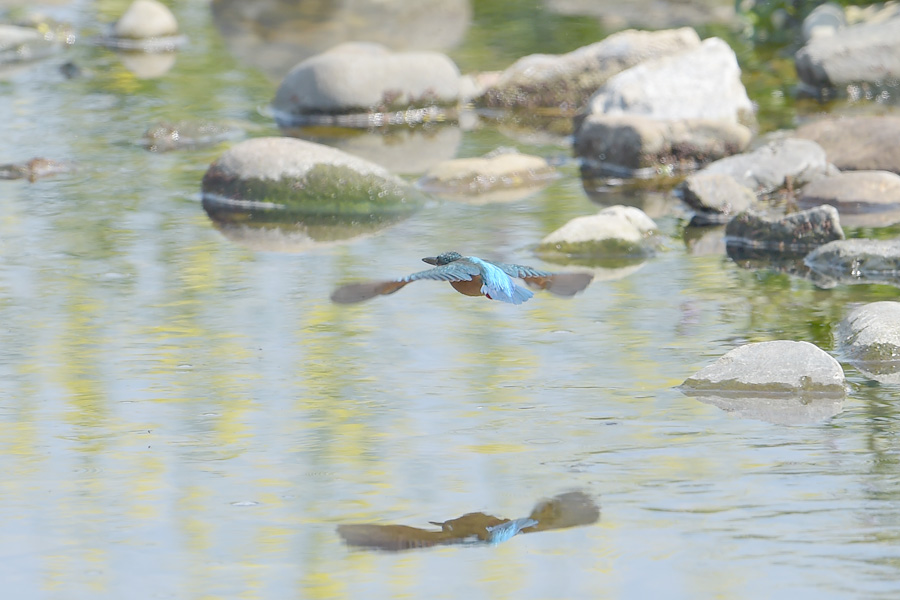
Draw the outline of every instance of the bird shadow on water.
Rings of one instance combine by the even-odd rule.
[[[600,508],[589,495],[580,491],[571,491],[538,502],[527,517],[512,519],[498,517],[479,512],[466,514],[460,517],[442,522],[430,521],[431,525],[440,526],[439,530],[419,528],[405,525],[389,524],[341,524],[336,530],[348,546],[369,550],[400,551],[446,545],[475,545],[496,544],[507,541],[519,533],[529,533],[588,525],[598,522],[600,515]]]

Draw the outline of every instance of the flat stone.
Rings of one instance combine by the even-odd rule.
[[[793,134],[797,137],[813,140],[823,148],[827,156],[827,160],[841,170],[885,170],[900,174],[900,146],[897,142],[900,137],[900,117],[884,115],[885,116],[864,116],[833,119],[825,119],[806,124],[798,128]]]
[[[655,176],[660,168],[693,169],[699,165],[731,155],[746,148],[752,137],[750,130],[744,126],[730,121],[699,119],[660,120],[638,115],[609,116],[600,114],[588,115],[581,123],[574,138],[575,152],[589,168],[603,168],[629,176],[642,176],[642,169]]]
[[[629,30],[616,33],[603,40],[561,55],[534,54],[521,58],[503,72],[494,84],[487,88],[476,101],[476,105],[508,108],[557,107],[563,110],[573,110],[584,106],[591,95],[613,75],[649,59],[671,55],[700,45],[700,38],[692,28],[683,28],[656,32]]]
[[[900,239],[889,240],[847,239],[828,243],[809,253],[804,259],[804,263],[813,270],[833,280],[833,284],[878,283],[900,286]]]
[[[802,207],[810,207],[825,204],[834,206],[840,214],[841,221],[845,226],[862,227],[885,227],[900,222],[900,176],[886,171],[848,171],[816,179],[803,188],[798,199],[798,204]]]
[[[815,37],[796,53],[795,60],[798,75],[805,84],[814,88],[835,87],[859,82],[880,83],[900,78],[900,19],[892,19],[884,22],[860,24],[837,30],[831,36]]]
[[[780,340],[748,344],[731,350],[711,365],[705,367],[687,379],[680,388],[686,394],[748,395],[752,394],[791,395],[795,394],[845,396],[845,379],[843,371],[837,360],[816,346],[808,342]]]
[[[834,173],[835,169],[828,161],[824,150],[813,141],[804,139],[784,138],[772,141],[750,152],[720,159],[708,165],[699,172],[705,174],[726,174],[734,178],[737,182],[759,194],[771,192],[784,186],[788,180],[796,187],[826,174]]]
[[[430,169],[419,181],[419,186],[429,192],[450,195],[477,195],[500,191],[534,187],[543,185],[557,176],[556,170],[547,163],[542,157],[522,154],[513,149],[501,148],[481,157],[457,159],[442,162]]]
[[[616,205],[604,209],[594,215],[575,218],[542,239],[536,250],[537,253],[560,253],[572,256],[633,257],[646,257],[654,252],[647,240],[659,229],[651,218],[638,208]]]
[[[808,252],[812,249],[835,240],[844,240],[844,234],[840,224],[838,212],[834,207],[825,205],[795,213],[783,217],[771,218],[753,211],[745,211],[730,221],[726,227],[727,244],[783,252]]]
[[[282,80],[272,104],[276,119],[282,125],[300,124],[324,115],[379,114],[389,123],[418,123],[429,119],[431,114],[423,109],[455,107],[459,99],[460,77],[457,67],[446,55],[434,52],[407,52],[393,53],[374,44],[348,43],[299,63]],[[368,119],[362,119],[359,124],[365,127],[373,123]]]
[[[614,76],[590,98],[588,113],[611,115],[640,115],[658,119],[700,119],[736,122],[750,119],[753,113],[753,106],[740,79],[741,72],[734,51],[720,38],[707,38],[698,48],[662,58],[643,62]]]
[[[696,173],[687,177],[679,189],[683,200],[698,213],[690,223],[697,225],[713,225],[726,224],[735,215],[745,211],[754,205],[757,199],[756,194],[750,189],[742,185],[729,175],[713,173]]]

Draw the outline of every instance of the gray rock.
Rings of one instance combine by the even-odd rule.
[[[882,301],[863,305],[853,309],[840,324],[835,333],[835,344],[855,363],[889,363],[881,366],[889,368],[892,373],[900,371],[900,302],[890,301]],[[878,365],[869,365],[870,369]]]
[[[844,234],[840,224],[837,210],[832,206],[825,205],[777,218],[770,218],[753,211],[744,212],[730,221],[726,227],[727,244],[787,253],[807,253],[811,249],[836,240],[844,240]]]
[[[176,18],[166,6],[156,0],[135,0],[115,24],[113,28],[113,34],[119,38],[142,39],[158,37],[174,36],[178,34],[178,24]]]
[[[419,186],[426,191],[442,195],[457,196],[486,196],[493,201],[517,199],[532,192],[558,176],[557,172],[543,157],[522,154],[513,149],[500,148],[482,157],[449,160],[433,167],[419,181]]]
[[[737,182],[759,194],[770,192],[782,187],[789,180],[793,186],[799,186],[818,177],[835,172],[834,167],[828,162],[824,150],[814,142],[804,139],[783,138],[773,141],[750,152],[721,159],[706,166],[700,173],[707,174],[722,174],[731,175]]]
[[[804,43],[816,37],[824,37],[834,35],[838,30],[847,26],[847,20],[843,9],[839,4],[832,2],[828,2],[818,6],[809,13],[802,23],[801,31]]]
[[[885,170],[900,174],[900,146],[897,142],[900,137],[900,117],[884,115],[885,116],[863,116],[821,120],[803,125],[794,132],[794,136],[813,140],[825,150],[828,160],[841,170]]]
[[[323,117],[322,122],[332,122],[327,117],[337,115],[363,115],[358,125],[365,126],[398,123],[412,124],[429,120],[455,106],[459,100],[460,78],[456,65],[445,55],[433,52],[393,53],[375,44],[348,43],[299,63],[285,77],[278,88],[272,107],[279,125],[290,125],[314,122]],[[371,115],[380,115],[381,122],[371,120]],[[339,123],[353,126],[353,120]]]
[[[882,301],[866,304],[855,308],[839,325],[835,333],[836,345],[859,371],[871,379],[884,383],[895,384],[900,383],[900,302]]]
[[[604,209],[594,215],[575,218],[542,239],[535,251],[539,254],[555,253],[578,257],[645,257],[653,253],[653,247],[648,241],[659,228],[642,210],[632,207],[616,205]]]
[[[32,182],[44,178],[69,173],[75,170],[74,166],[70,163],[56,161],[39,157],[36,157],[25,163],[16,163],[0,165],[0,180],[26,179]]]
[[[658,120],[642,116],[607,116],[594,113],[583,120],[574,138],[575,151],[588,168],[600,169],[627,176],[654,176],[661,170],[694,168],[701,164],[733,154],[746,148],[752,136],[750,130],[743,125],[725,120],[686,119],[678,120]]]
[[[835,31],[834,35],[814,38],[796,53],[795,60],[798,75],[804,83],[814,88],[835,87],[860,82],[878,83],[900,78],[900,19],[893,19],[884,22],[855,25]]]
[[[703,119],[735,122],[749,119],[754,111],[740,78],[741,73],[734,51],[720,38],[708,38],[698,48],[663,58],[647,61],[614,76],[596,92],[589,102],[588,113],[611,115],[640,115],[658,119]]]
[[[369,222],[376,223],[408,216],[420,206],[424,197],[407,183],[375,164],[326,146],[285,137],[264,137],[240,142],[227,151],[210,166],[203,179],[202,188],[205,206],[209,212],[211,206],[221,213],[231,207],[252,207],[281,216],[287,221],[304,223],[310,225]]]
[[[886,171],[852,171],[839,173],[814,180],[803,188],[798,199],[798,204],[802,207],[810,207],[825,204],[834,206],[840,214],[841,221],[845,226],[858,227],[885,227],[900,222],[900,176]]]
[[[806,342],[780,340],[748,344],[731,350],[711,365],[705,367],[686,380],[681,387],[682,392],[693,395],[707,393],[721,396],[757,394],[773,395],[823,395],[841,397],[845,395],[845,380],[843,371],[837,360],[813,344]]]
[[[214,145],[224,141],[235,140],[243,137],[244,133],[241,129],[224,124],[205,121],[183,121],[179,122],[161,122],[151,125],[144,134],[140,143],[143,147],[152,152],[164,152],[185,149],[191,149]]]
[[[841,283],[852,284],[884,283],[889,285],[900,286],[900,239],[890,240],[851,239],[831,242],[820,247],[808,254],[803,262],[813,270],[831,279],[831,286]]]
[[[692,225],[717,225],[726,224],[734,215],[746,211],[756,203],[756,195],[753,191],[737,182],[731,175],[708,173],[696,173],[687,177],[679,189],[683,200],[697,212],[691,222]]]
[[[570,111],[584,106],[589,97],[612,76],[645,60],[671,55],[700,45],[700,38],[692,28],[654,32],[629,30],[616,33],[601,41],[562,55],[535,54],[521,58],[503,72],[496,81],[476,100],[476,104],[483,106],[511,108],[516,107],[557,107]]]

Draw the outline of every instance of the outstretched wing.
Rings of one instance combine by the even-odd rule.
[[[494,263],[511,277],[523,279],[531,287],[546,290],[560,296],[570,297],[583,290],[589,285],[593,278],[593,273],[577,272],[554,273],[533,268],[533,267],[515,264]]]
[[[394,293],[409,283],[420,280],[431,280],[452,282],[457,281],[469,281],[479,274],[478,268],[472,264],[461,262],[455,262],[445,265],[412,274],[397,280],[377,281],[366,281],[348,284],[338,288],[331,294],[331,300],[336,303],[343,304],[362,302],[378,296]]]

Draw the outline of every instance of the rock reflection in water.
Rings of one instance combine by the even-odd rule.
[[[599,520],[600,510],[592,498],[582,491],[573,491],[560,494],[550,499],[538,502],[527,517],[512,519],[498,517],[479,512],[466,514],[458,518],[440,522],[430,521],[432,525],[440,526],[441,530],[425,529],[404,525],[354,524],[338,525],[337,532],[349,546],[370,549],[397,551],[445,545],[464,544],[497,544],[508,540],[519,533],[527,533],[594,524]]]
[[[696,399],[742,418],[759,420],[778,425],[796,425],[820,423],[842,412],[843,397],[830,396],[780,396],[776,395],[766,396],[760,395],[748,396],[706,394],[702,395],[691,393]]]

